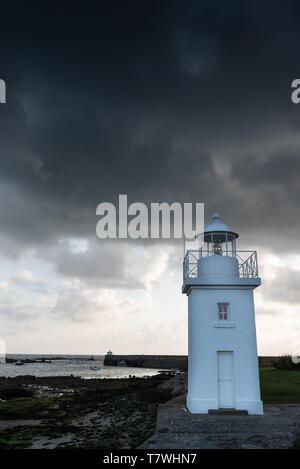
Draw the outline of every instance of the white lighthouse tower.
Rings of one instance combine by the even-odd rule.
[[[255,251],[236,251],[237,233],[232,232],[226,225],[221,222],[218,214],[214,214],[212,223],[206,226],[204,230],[202,246],[199,250],[185,252],[182,292],[188,295],[188,339],[189,343],[187,407],[191,413],[206,413],[214,409],[227,409],[246,410],[250,414],[263,414],[263,408],[260,396],[253,290],[262,283],[258,275],[257,256]]]

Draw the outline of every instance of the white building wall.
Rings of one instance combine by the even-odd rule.
[[[222,286],[201,287],[193,286],[190,290],[188,297],[189,323],[189,379],[187,403],[189,410],[193,413],[207,413],[209,409],[219,409],[218,384],[217,351],[233,351],[234,369],[234,392],[236,409],[247,410],[251,414],[262,414],[262,404],[260,396],[257,351],[253,292],[252,288],[227,287],[222,289]],[[218,321],[218,303],[229,303],[229,316],[227,321]]]

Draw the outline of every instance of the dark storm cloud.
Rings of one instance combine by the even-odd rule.
[[[238,161],[235,164],[233,168],[232,175],[239,180],[239,181],[251,186],[258,186],[262,184],[267,185],[276,185],[285,186],[286,188],[292,184],[299,182],[300,172],[300,162],[299,153],[292,154],[285,152],[281,152],[272,155],[268,155],[267,158],[261,159],[254,155],[245,158],[242,163]]]
[[[297,131],[300,109],[290,102],[290,83],[300,72],[298,61],[300,10],[298,2],[237,2],[113,1],[82,4],[72,2],[50,3],[46,8],[21,1],[16,9],[8,5],[2,6],[5,20],[0,33],[2,60],[1,78],[7,81],[7,104],[0,107],[1,170],[0,176],[2,249],[11,257],[19,255],[25,249],[44,245],[51,250],[61,237],[95,237],[95,207],[102,201],[115,201],[119,193],[128,194],[130,201],[157,201],[206,202],[207,214],[218,209],[237,231],[241,225],[248,241],[259,230],[259,244],[268,243],[275,224],[274,217],[279,214],[281,224],[277,226],[280,243],[287,236],[286,223],[292,223],[295,234],[299,229],[298,152]],[[257,141],[263,149],[272,143],[274,152],[265,154],[252,147]],[[70,271],[70,262],[66,253],[64,266],[57,260],[60,272]]]

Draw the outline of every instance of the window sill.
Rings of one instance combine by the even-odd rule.
[[[213,324],[213,327],[220,328],[235,328],[235,324],[231,322],[227,321],[218,321]]]

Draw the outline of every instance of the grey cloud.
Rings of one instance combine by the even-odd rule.
[[[126,246],[117,242],[108,244],[99,240],[90,240],[88,249],[84,252],[72,252],[67,241],[61,242],[51,252],[45,251],[40,255],[47,261],[53,263],[57,272],[64,276],[81,279],[93,285],[97,286],[115,288],[144,288],[139,278],[135,278],[135,284],[132,283],[132,277],[126,271]]]
[[[22,324],[29,322],[37,317],[40,313],[39,309],[29,304],[19,304],[17,303],[12,291],[7,294],[1,295],[0,319],[4,319],[11,322],[16,321],[22,321]]]
[[[97,315],[97,316],[101,315],[101,320],[113,320],[115,314],[113,310],[114,304],[106,301],[97,301],[90,296],[84,296],[79,288],[78,291],[73,288],[69,290],[65,288],[62,292],[60,297],[57,299],[56,304],[51,311],[52,316],[56,319],[65,319],[77,322],[86,322],[93,316]]]
[[[236,161],[233,166],[232,175],[235,178],[241,183],[255,187],[262,184],[267,186],[269,185],[280,186],[287,189],[294,183],[298,184],[300,177],[300,148],[296,149],[292,154],[290,149],[286,147],[286,149],[271,155],[266,158],[259,158],[257,155],[249,156],[241,161]]]
[[[272,301],[276,301],[290,304],[292,308],[299,308],[300,302],[300,271],[285,266],[276,270],[276,277],[271,280],[264,280],[263,291],[264,297]]]
[[[94,288],[125,289],[147,289],[157,278],[161,273],[161,269],[165,266],[164,259],[168,260],[168,253],[162,246],[158,247],[152,245],[128,243],[125,239],[122,243],[118,240],[113,241],[94,239],[87,239],[88,243],[88,248],[82,252],[73,252],[68,240],[63,240],[47,249],[45,248],[35,254],[41,259],[53,265],[56,273],[69,278],[80,280],[86,285],[90,285]]]
[[[32,292],[42,293],[46,293],[48,290],[48,286],[46,282],[44,281],[33,278],[34,279],[25,279],[27,278],[17,274],[11,277],[10,282],[16,287],[21,287],[27,290],[28,288]]]

